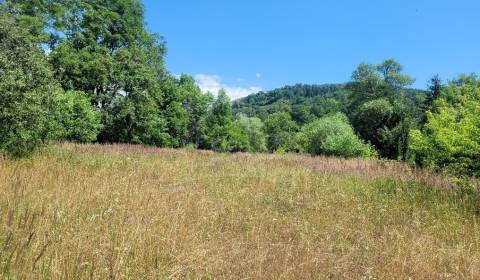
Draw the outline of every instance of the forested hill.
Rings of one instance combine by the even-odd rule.
[[[265,92],[259,92],[237,100],[233,101],[233,109],[235,114],[242,114],[251,117],[255,116],[264,119],[272,113],[288,111],[296,122],[302,124],[307,122],[312,119],[326,115],[334,112],[345,111],[348,105],[348,97],[351,92],[346,88],[346,84],[331,84],[315,85],[297,84],[292,86],[287,86],[269,91]],[[423,104],[426,91],[414,89],[404,89],[404,95],[411,101],[412,106]]]
[[[239,99],[240,103],[246,104],[267,105],[283,99],[284,100],[296,100],[304,98],[312,98],[326,95],[330,93],[336,93],[344,90],[344,84],[334,84],[312,85],[297,84],[292,86],[287,86],[280,88],[267,92],[260,92],[256,94],[253,94],[241,99]]]

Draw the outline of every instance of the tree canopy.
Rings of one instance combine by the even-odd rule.
[[[466,174],[480,176],[480,81],[476,76],[464,76],[450,83],[441,93],[439,99],[434,102],[432,111],[427,112],[427,122],[422,130],[417,129],[412,132],[410,146],[415,159],[421,165],[437,169],[445,169],[458,174]]]
[[[60,104],[57,97],[61,94],[61,89],[55,81],[50,67],[45,58],[45,54],[37,48],[27,30],[17,24],[13,17],[6,13],[4,9],[0,9],[0,133],[0,152],[14,156],[21,156],[32,152],[35,147],[57,137],[61,128],[58,119]]]

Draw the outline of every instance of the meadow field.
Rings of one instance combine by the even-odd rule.
[[[221,154],[207,151],[162,149],[130,145],[86,145],[62,144],[44,150],[30,158],[0,161],[0,278],[7,279],[480,279],[480,227],[478,223],[480,199],[475,190],[457,186],[448,178],[418,170],[413,170],[400,163],[294,155],[256,154]]]

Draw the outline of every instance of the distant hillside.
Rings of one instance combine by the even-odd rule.
[[[303,83],[291,86],[287,86],[269,91],[256,93],[234,101],[233,108],[235,114],[243,114],[251,117],[254,116],[264,119],[270,114],[281,111],[290,111],[294,120],[301,124],[307,122],[315,117],[319,117],[332,112],[344,111],[348,103],[347,99],[350,91],[345,88],[345,84],[304,85]],[[425,91],[413,89],[407,89],[406,96],[416,105],[421,104],[425,97]]]

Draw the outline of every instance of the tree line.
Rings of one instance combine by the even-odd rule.
[[[431,168],[462,174],[480,176],[480,81],[475,75],[462,76],[444,85],[438,76],[432,78],[429,90],[423,91],[409,89],[415,79],[404,74],[402,65],[393,59],[388,59],[378,64],[360,64],[353,73],[351,81],[345,84],[317,86],[297,85],[250,96],[232,103],[225,92],[203,93],[190,76],[175,77],[168,72],[164,64],[166,46],[162,37],[148,31],[145,25],[144,6],[137,0],[2,0],[0,4],[0,138],[0,153],[7,156],[18,157],[31,154],[38,147],[51,141],[61,141],[111,143],[129,143],[178,148],[188,147],[226,152],[296,152],[350,157],[383,158],[402,160]]]

